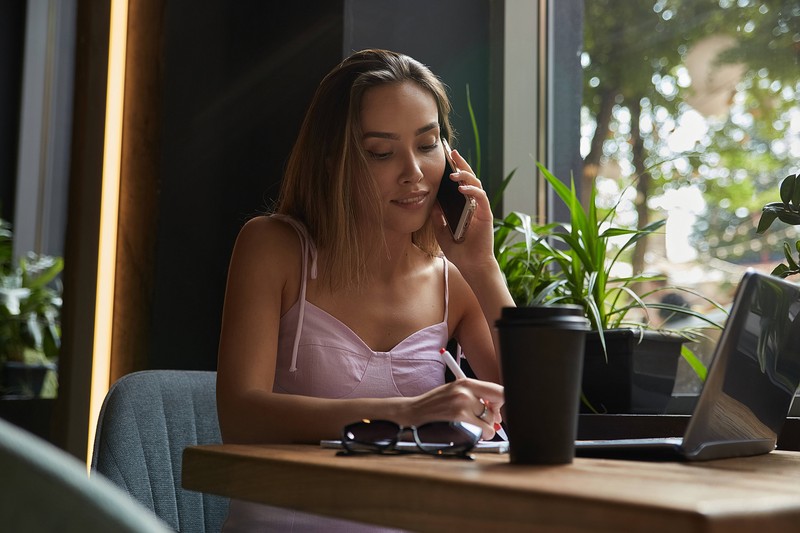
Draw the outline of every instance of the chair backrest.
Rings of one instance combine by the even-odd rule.
[[[181,485],[182,455],[184,448],[192,445],[221,443],[216,406],[216,371],[150,370],[133,373],[120,378],[111,388],[106,397],[99,417],[92,459],[92,471],[101,474],[125,490],[175,530],[191,532],[219,532],[228,511],[228,499],[183,489]]]
[[[171,531],[151,513],[118,488],[102,478],[92,479],[87,475],[86,464],[38,437],[1,419],[0,421],[0,530],[19,532],[59,531],[68,533],[94,531],[109,531],[131,533],[165,533]]]

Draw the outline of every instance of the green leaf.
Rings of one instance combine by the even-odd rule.
[[[635,230],[625,230],[633,236],[625,242],[620,248],[612,261],[612,264],[616,262],[619,256],[626,250],[632,246],[638,241],[659,229],[666,224],[666,219],[662,219],[654,222],[641,229]],[[621,232],[620,235],[623,235],[627,233]]]
[[[30,295],[30,290],[26,288],[0,288],[0,303],[8,312],[10,316],[15,317],[20,315],[23,301]]]
[[[585,406],[594,414],[603,414],[595,408],[588,399],[583,391],[581,391],[581,396],[580,394],[581,402],[584,406]]]
[[[602,333],[605,328],[605,322],[601,302],[596,301],[591,295],[591,291],[587,295],[581,298],[580,295],[576,295],[579,299],[578,303],[583,304],[593,329],[598,330],[602,346],[605,352],[605,339]]]
[[[790,269],[784,264],[779,264],[771,271],[771,275],[773,275],[781,278],[785,278],[791,275]]]
[[[793,176],[787,176],[786,180],[793,180],[794,184],[793,188],[793,192],[791,196],[791,203],[794,207],[796,209],[800,208],[800,173]]]
[[[784,204],[788,207],[792,202],[794,196],[795,184],[795,175],[790,175],[783,179],[779,185],[780,197]]]
[[[778,218],[783,222],[792,225],[796,225],[800,224],[800,212],[796,212],[787,210],[783,210],[778,212]]]
[[[32,347],[38,351],[42,351],[44,334],[42,325],[38,319],[37,315],[31,312],[25,319],[23,331],[23,338],[28,338],[28,346]]]
[[[30,255],[26,258],[21,259],[20,263],[23,273],[23,280],[24,286],[34,289],[43,287],[55,279],[63,269],[63,259],[59,257]]]
[[[707,377],[707,368],[697,356],[687,346],[685,342],[681,347],[681,355],[683,358],[690,366],[703,383],[705,382]]]
[[[598,237],[606,239],[613,237],[617,237],[627,235],[631,235],[636,233],[640,230],[625,228],[612,227],[607,229]]]
[[[657,302],[647,303],[646,308],[651,309],[664,310],[676,314],[684,315],[688,317],[692,317],[706,323],[709,327],[721,330],[724,326],[710,318],[708,313],[702,313],[695,311],[689,307],[684,307]],[[726,310],[718,306],[719,309],[724,311]]]
[[[503,180],[491,199],[490,204],[492,211],[495,211],[499,202],[501,201],[504,192],[514,175],[517,169],[513,169]]]
[[[563,280],[556,280],[558,281],[553,281],[544,286],[539,292],[535,300],[531,303],[537,304],[541,304],[547,301],[548,298],[552,295],[557,294],[558,289],[564,284]]]
[[[471,100],[469,85],[467,83],[466,90],[467,106],[476,147],[476,163],[473,169],[475,172],[476,177],[480,179],[481,171],[481,152],[480,137],[477,122]]]
[[[571,191],[543,165],[538,162],[536,164],[542,174],[556,193],[569,208],[577,198],[573,191]],[[583,212],[582,206],[579,210]],[[576,213],[572,213],[574,218]]]
[[[595,271],[603,269],[603,263],[598,264],[595,258],[589,255],[589,253],[581,243],[581,239],[573,234],[559,232],[554,234],[554,236],[566,243],[569,247],[578,257],[578,258],[585,268],[590,271]]]
[[[786,259],[790,269],[794,270],[798,270],[798,264],[793,258],[791,253],[791,249],[788,243],[784,242],[783,244],[783,248]]]
[[[773,204],[769,204],[762,208],[762,214],[759,221],[757,228],[757,233],[761,234],[765,232],[772,224],[776,219],[778,215],[777,211],[769,206]]]

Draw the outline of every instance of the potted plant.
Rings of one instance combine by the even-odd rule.
[[[40,395],[43,383],[48,375],[55,381],[56,360],[60,346],[60,326],[61,290],[57,278],[63,267],[63,260],[58,257],[29,253],[15,264],[12,257],[12,232],[9,224],[0,218],[0,396],[35,397]],[[54,396],[55,384],[51,383],[50,394]]]
[[[764,234],[776,219],[791,225],[800,225],[800,173],[789,175],[782,180],[779,188],[781,201],[769,203],[763,207],[762,212],[757,228],[757,233]],[[772,270],[771,274],[782,278],[786,278],[793,275],[800,274],[800,239],[793,244],[799,259],[794,259],[789,243],[783,242],[783,248],[786,264],[781,263]]]
[[[601,219],[595,206],[596,188],[590,191],[591,201],[587,211],[581,204],[574,183],[568,188],[542,165],[538,164],[541,174],[570,210],[570,222],[537,226],[532,224],[530,216],[513,212],[495,224],[495,253],[517,305],[577,304],[584,308],[593,330],[587,337],[583,384],[584,406],[593,411],[639,413],[663,413],[671,396],[679,359],[683,357],[701,378],[705,378],[705,367],[683,342],[701,335],[698,330],[676,331],[651,326],[650,313],[653,309],[695,317],[714,327],[721,327],[688,307],[667,301],[654,301],[653,297],[658,291],[687,292],[704,298],[687,288],[667,287],[637,292],[646,282],[663,281],[663,277],[646,275],[616,276],[612,272],[624,253],[640,239],[657,231],[666,223],[662,219],[640,229],[617,227],[614,223],[618,202]],[[622,244],[614,250],[611,239],[622,239]]]

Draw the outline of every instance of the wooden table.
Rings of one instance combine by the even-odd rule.
[[[510,466],[507,455],[477,454],[474,462],[417,455],[338,457],[335,451],[307,445],[211,445],[186,448],[183,458],[183,488],[292,508],[313,513],[422,531],[634,531],[682,533],[697,531],[758,532],[800,531],[800,452],[778,451],[761,456],[700,463],[646,462],[577,458],[573,464],[561,466]]]

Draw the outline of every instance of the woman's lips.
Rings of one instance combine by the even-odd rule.
[[[402,207],[416,207],[424,204],[428,195],[427,191],[410,195],[403,198],[392,200],[392,203]]]

